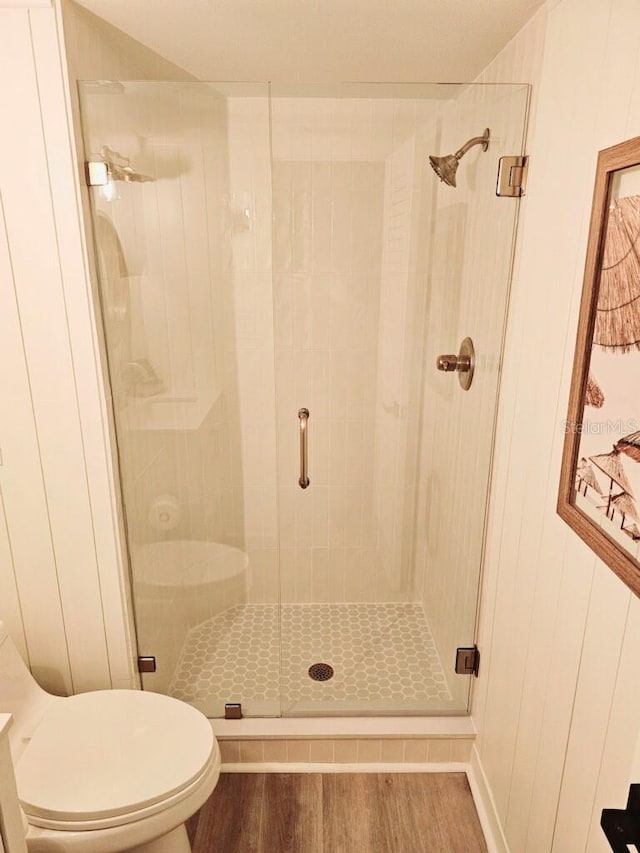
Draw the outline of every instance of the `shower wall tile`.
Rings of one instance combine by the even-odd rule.
[[[402,762],[405,758],[405,745],[403,740],[397,739],[399,740],[381,740],[381,762]]]
[[[247,553],[249,560],[249,583],[247,593],[247,601],[251,603],[265,603],[277,604],[280,599],[280,578],[279,555],[277,547],[247,547]]]
[[[414,740],[405,742],[404,747],[404,760],[410,763],[421,763],[429,760],[429,742],[423,739],[416,739]]]
[[[281,546],[280,551],[280,573],[282,602],[312,602],[312,555],[310,549]]]
[[[451,761],[452,744],[451,740],[442,739],[440,740],[433,740],[428,742],[428,760],[435,762],[447,762]]]
[[[358,749],[358,741],[346,739],[344,740],[336,740],[334,744],[334,758],[337,763],[354,763],[357,761]]]
[[[293,348],[294,324],[294,307],[293,276],[289,273],[274,273],[274,286],[273,290],[274,306],[274,332],[277,357],[281,355],[280,350],[287,352]]]
[[[301,740],[290,740],[286,742],[287,744],[287,761],[295,763],[307,763],[310,761],[311,741]]]
[[[309,758],[310,762],[314,762],[331,763],[335,761],[335,742],[331,740],[318,740],[310,742]]]
[[[273,103],[274,272],[275,331],[279,422],[278,435],[281,534],[283,546],[312,553],[312,588],[295,576],[291,552],[286,555],[291,579],[286,596],[314,595],[323,601],[340,601],[345,594],[347,552],[352,555],[365,546],[364,520],[373,517],[364,507],[366,493],[359,483],[370,482],[373,472],[376,351],[384,165],[370,161],[365,136],[377,131],[369,124],[364,132],[341,101],[316,102],[276,99]],[[303,492],[297,487],[298,457],[298,409],[303,405],[310,409],[309,436],[310,490]],[[377,598],[376,584],[360,591],[368,600]],[[350,597],[356,595],[354,584],[350,584]],[[367,534],[373,536],[370,523],[366,523]]]
[[[248,741],[239,741],[239,761],[245,763],[264,762],[264,750],[262,741],[257,741],[248,740]]]
[[[312,586],[313,602],[334,602],[344,600],[343,586],[344,582],[344,562],[334,558],[336,549],[322,548],[314,548],[312,552]]]
[[[372,739],[373,740],[364,739],[358,741],[357,748],[357,763],[377,763],[381,761],[382,754],[381,749],[382,740]]]
[[[325,488],[331,485],[331,464],[332,460],[331,451],[332,422],[330,419],[318,420],[309,424],[309,433],[311,446],[309,450],[310,470],[313,474],[314,484],[319,488]],[[320,406],[317,411],[322,411]],[[310,409],[311,412],[317,409]]]
[[[226,764],[231,763],[238,763],[240,760],[240,741],[226,740],[227,739],[218,738],[220,749],[222,763]]]
[[[282,740],[265,740],[263,744],[264,758],[264,762],[270,762],[283,763],[287,761],[287,742]]]
[[[260,763],[393,764],[446,764],[455,763],[466,764],[470,763],[473,738],[336,738],[258,739],[233,739],[219,736],[223,764]]]
[[[229,192],[227,213],[231,222],[231,245],[230,274],[232,297],[226,309],[235,333],[227,345],[227,373],[234,388],[237,402],[240,463],[234,471],[236,511],[244,520],[239,532],[241,547],[247,547],[252,565],[252,581],[249,591],[249,601],[271,603],[277,601],[279,592],[276,446],[274,340],[274,310],[280,315],[285,303],[279,308],[273,297],[272,274],[272,224],[271,169],[269,151],[269,116],[267,98],[230,97],[228,101],[229,125]]]

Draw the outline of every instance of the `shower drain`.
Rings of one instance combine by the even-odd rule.
[[[334,674],[334,670],[332,666],[326,663],[316,663],[309,667],[308,672],[311,679],[322,682],[331,679]]]

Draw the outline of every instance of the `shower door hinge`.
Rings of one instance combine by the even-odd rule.
[[[87,161],[85,164],[85,173],[86,183],[88,187],[101,186],[106,186],[109,182],[109,173],[107,163],[103,161]]]
[[[460,647],[456,650],[455,673],[460,674],[478,676],[480,657],[478,646],[473,647]]]
[[[502,197],[508,197],[517,198],[525,195],[528,166],[528,157],[524,156],[504,156],[499,159],[499,163],[496,190],[496,195]]]
[[[137,660],[139,673],[156,673],[156,660],[155,656],[139,656]]]

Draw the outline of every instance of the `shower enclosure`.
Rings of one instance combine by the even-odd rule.
[[[457,647],[473,647],[500,364],[518,201],[494,194],[499,156],[522,154],[528,99],[527,86],[387,84],[306,85],[115,82],[95,81],[80,85],[101,307],[130,562],[132,599],[142,670],[143,687],[185,699],[213,718],[239,702],[244,715],[466,714],[472,676],[453,672]],[[428,161],[483,133],[490,128],[490,144],[471,148],[457,167],[457,188],[439,182]],[[435,369],[439,354],[454,353],[468,336],[476,349],[474,382],[464,391],[456,373]]]

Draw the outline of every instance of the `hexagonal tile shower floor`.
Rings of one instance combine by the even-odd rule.
[[[281,703],[283,713],[294,715],[321,713],[361,713],[451,710],[452,699],[432,637],[421,606],[410,603],[340,603],[336,604],[283,604],[280,627],[277,604],[240,604],[189,630],[169,688],[169,694],[192,703],[211,715],[221,714],[225,702],[242,702],[244,713],[261,713],[260,709]],[[334,668],[334,674],[328,681],[313,681],[308,670],[314,663],[325,663]]]

